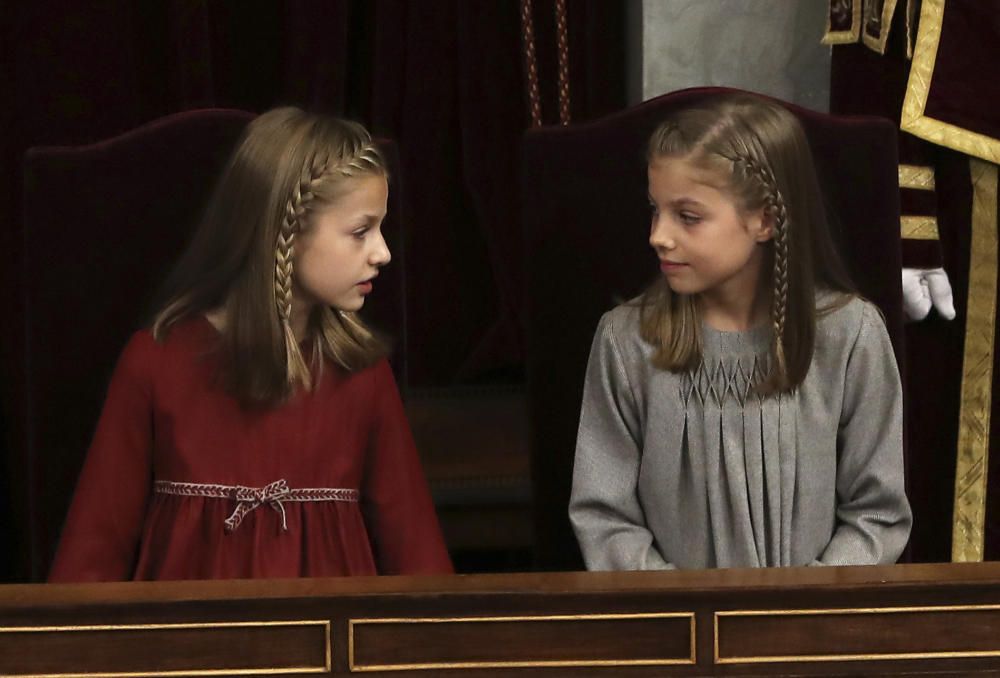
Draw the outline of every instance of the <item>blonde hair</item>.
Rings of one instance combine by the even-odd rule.
[[[283,401],[298,385],[309,390],[325,356],[350,372],[367,367],[387,353],[386,344],[353,313],[317,306],[309,319],[306,337],[295,338],[291,325],[295,246],[298,235],[309,227],[310,215],[336,202],[351,186],[352,178],[369,175],[388,177],[386,163],[367,131],[359,124],[287,107],[268,111],[250,122],[227,165],[193,239],[164,286],[161,296],[164,300],[151,325],[155,339],[163,340],[172,326],[186,318],[223,306],[226,314],[221,341],[223,379],[227,390],[245,405],[269,405]],[[312,369],[301,354],[298,340],[312,340]]]
[[[773,221],[773,237],[769,244],[770,270],[772,341],[767,379],[755,387],[761,395],[790,391],[800,384],[809,369],[814,345],[817,315],[843,305],[854,292],[830,238],[823,202],[808,142],[795,116],[781,106],[757,96],[734,94],[718,96],[696,107],[683,110],[660,125],[650,139],[646,155],[649,164],[660,158],[682,158],[723,178],[726,190],[745,213],[760,210]],[[653,362],[658,367],[672,371],[693,370],[701,360],[700,320],[696,296],[675,294],[662,277],[640,297],[641,336],[655,347]],[[829,307],[817,310],[815,298],[817,285],[840,293]]]

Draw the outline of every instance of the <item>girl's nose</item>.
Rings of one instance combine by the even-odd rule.
[[[372,254],[371,263],[376,266],[383,266],[387,264],[391,261],[391,253],[383,237],[380,232],[376,247]]]
[[[670,231],[669,227],[661,217],[654,217],[652,222],[649,241],[651,246],[655,249],[660,250],[660,249],[669,251],[675,249],[676,243]]]

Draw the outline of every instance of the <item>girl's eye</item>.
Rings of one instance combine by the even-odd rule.
[[[363,228],[352,231],[351,235],[355,238],[360,240],[363,239],[369,230],[368,226]]]
[[[701,220],[699,216],[691,213],[685,212],[679,212],[679,218],[682,223],[686,225],[693,225],[697,223]]]

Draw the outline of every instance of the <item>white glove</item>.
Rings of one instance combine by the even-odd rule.
[[[902,273],[903,308],[907,321],[918,321],[923,319],[928,315],[932,305],[941,317],[947,320],[953,319],[956,315],[954,307],[952,289],[946,273],[943,268],[927,269],[903,268]]]

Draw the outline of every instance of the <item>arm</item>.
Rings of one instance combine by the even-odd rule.
[[[90,448],[80,475],[49,578],[53,582],[110,581],[128,580],[132,577],[147,499],[151,485],[152,403],[148,372],[150,359],[146,343],[153,340],[145,335],[136,335],[126,347],[113,374],[104,407]]]
[[[365,517],[379,574],[413,574],[452,573],[452,567],[440,530],[435,511],[394,379],[387,361],[383,361],[374,367],[375,390],[374,399],[375,416],[362,490]]]
[[[641,454],[641,438],[636,407],[625,369],[616,345],[609,316],[605,315],[598,326],[588,363],[577,443],[569,515],[588,569],[605,570],[671,569],[656,547],[652,534],[645,525],[644,515],[636,494]]]
[[[837,565],[887,564],[896,562],[907,542],[912,521],[911,511],[905,495],[902,438],[902,395],[899,375],[887,331],[872,307],[866,306],[862,315],[861,327],[848,359],[839,434],[836,487],[837,501],[837,525],[830,541],[816,564]]]

